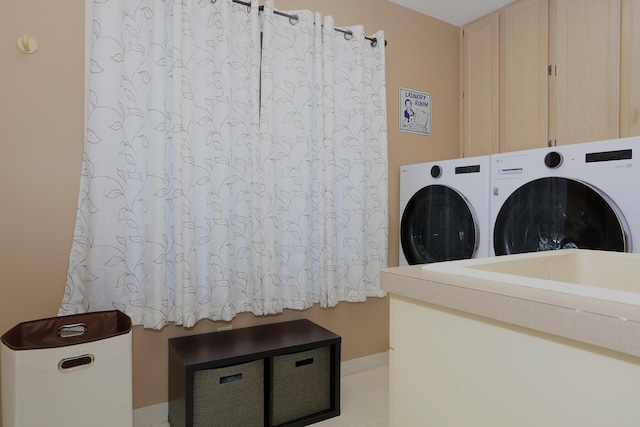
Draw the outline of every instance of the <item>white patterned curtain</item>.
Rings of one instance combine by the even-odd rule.
[[[268,0],[259,15],[257,0],[249,7],[224,0],[140,1],[104,0],[95,2],[90,78],[87,134],[76,225],[66,288],[59,315],[118,308],[132,317],[134,323],[159,329],[171,321],[189,328],[201,319],[230,320],[238,313],[273,314],[286,309],[305,309],[316,303],[330,308],[342,301],[363,301],[370,296],[383,296],[378,276],[387,263],[388,219],[387,147],[383,33],[377,33],[377,47],[364,38],[362,27],[352,27],[350,40],[333,30],[332,20],[306,11],[286,12],[298,15],[298,23],[274,14],[273,0]]]

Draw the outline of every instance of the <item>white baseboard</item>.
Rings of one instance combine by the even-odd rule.
[[[346,376],[389,365],[389,351],[381,353],[375,354],[345,361],[341,362],[341,376]],[[137,409],[133,413],[134,418],[133,427],[148,427],[165,425],[167,423],[168,405],[168,401],[158,404]]]
[[[362,357],[341,362],[341,376],[345,376],[381,367],[389,365],[389,351],[384,352]]]

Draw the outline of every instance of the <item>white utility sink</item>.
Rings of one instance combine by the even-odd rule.
[[[540,252],[428,264],[422,267],[424,271],[434,273],[445,283],[461,286],[480,280],[486,283],[509,284],[629,304],[640,306],[640,254],[578,249]]]
[[[498,426],[536,427],[540,426],[595,427],[610,425],[629,427],[639,425],[640,409],[636,398],[640,395],[640,254],[570,249],[390,268],[382,271],[382,285],[390,294],[390,354],[390,396],[391,420],[395,425]]]

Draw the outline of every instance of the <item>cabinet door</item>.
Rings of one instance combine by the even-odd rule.
[[[498,151],[498,124],[499,114],[498,109],[499,87],[499,13],[495,12],[466,26],[461,29],[461,56],[462,106],[461,153],[463,157],[469,157],[494,153]]]
[[[548,145],[548,26],[548,0],[521,0],[503,9],[504,24],[501,39],[502,76],[501,81],[502,86],[500,108],[501,113],[500,130],[500,152],[543,147]]]
[[[640,136],[640,81],[637,76],[640,76],[640,1],[636,0],[622,0],[621,74],[621,110],[620,137]]]
[[[556,39],[555,46],[556,62],[554,68],[556,89],[555,114],[553,126],[556,131],[554,141],[558,145],[617,138],[619,133],[619,96],[620,0],[553,0],[556,27],[555,29]]]

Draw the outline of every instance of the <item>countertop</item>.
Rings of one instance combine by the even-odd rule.
[[[381,281],[382,289],[394,295],[467,313],[596,346],[640,358],[640,306],[570,294],[467,277],[455,277],[436,271],[424,270],[421,265],[405,267],[395,267],[382,270]]]

